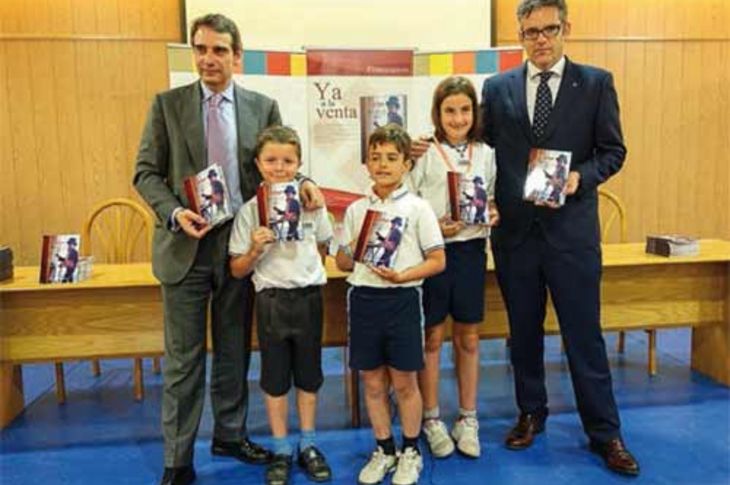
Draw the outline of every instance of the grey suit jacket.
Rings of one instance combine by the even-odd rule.
[[[188,236],[182,231],[171,231],[167,226],[174,208],[189,206],[183,187],[183,179],[205,169],[207,163],[203,121],[202,92],[199,81],[192,84],[170,90],[156,95],[149,112],[140,143],[133,182],[136,189],[153,210],[157,217],[152,250],[152,262],[154,275],[164,284],[175,284],[183,279],[192,266],[197,252],[198,240]],[[234,94],[238,136],[238,161],[242,195],[244,201],[252,197],[261,179],[254,162],[254,153],[257,135],[265,127],[282,122],[276,101],[260,94],[235,85]]]

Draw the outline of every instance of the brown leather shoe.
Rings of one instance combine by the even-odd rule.
[[[545,423],[545,418],[534,414],[526,414],[522,413],[519,417],[517,424],[510,431],[505,440],[505,446],[511,450],[522,450],[531,446],[536,435],[544,431]]]
[[[603,458],[606,465],[611,471],[624,475],[631,476],[638,476],[640,472],[639,464],[636,460],[626,448],[623,442],[620,438],[615,438],[604,444],[592,441],[590,442],[590,450],[599,455]]]

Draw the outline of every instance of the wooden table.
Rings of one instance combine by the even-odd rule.
[[[159,283],[153,278],[149,263],[124,265],[95,265],[91,279],[77,284],[39,284],[37,267],[16,267],[14,279],[0,283],[0,427],[7,425],[23,408],[22,363],[93,358],[113,358],[162,354],[163,342],[161,297]],[[700,256],[667,258],[644,254],[643,243],[611,244],[603,246],[604,270],[602,292],[602,325],[607,330],[621,330],[692,326],[692,368],[726,385],[730,385],[730,241],[702,240]],[[344,346],[347,341],[345,298],[345,274],[335,269],[330,258],[328,262],[329,282],[325,288],[325,315],[324,346]],[[487,311],[479,333],[484,338],[506,337],[508,333],[507,319],[490,261],[486,289]],[[554,313],[550,309],[546,322],[546,332],[558,331]],[[359,406],[352,405],[353,424],[359,424]],[[358,385],[351,387],[351,403],[358,403]]]

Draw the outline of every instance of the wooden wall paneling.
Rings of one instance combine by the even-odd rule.
[[[135,192],[132,187],[132,178],[134,171],[134,165],[141,133],[150,99],[147,95],[146,84],[144,80],[147,74],[144,65],[143,58],[151,48],[149,43],[128,43],[123,47],[124,55],[124,70],[120,73],[127,89],[127,94],[124,104],[124,134],[126,141],[126,150],[124,164],[127,169],[128,177],[125,181],[128,188],[128,196],[132,196]],[[154,42],[153,48],[158,45]]]
[[[29,78],[32,104],[27,108],[31,117],[30,121],[33,134],[35,151],[32,155],[31,161],[36,163],[38,171],[35,189],[40,197],[41,219],[40,233],[34,235],[38,241],[43,233],[75,232],[77,226],[57,227],[65,221],[67,215],[64,211],[64,178],[68,176],[60,159],[58,141],[60,127],[57,122],[56,100],[53,87],[55,81],[52,56],[54,55],[54,42],[42,41],[33,41],[26,44],[29,46],[28,59]],[[21,44],[14,41],[15,45]],[[29,232],[28,236],[34,237]]]
[[[74,23],[73,0],[48,0],[47,11],[51,17],[50,25],[47,30],[39,31],[45,33],[45,32],[58,34],[60,35],[64,34],[68,35],[74,32]]]
[[[497,4],[493,10],[495,17],[493,25],[496,31],[493,35],[498,45],[503,45],[514,44],[518,42],[517,29],[516,8],[518,3],[517,0],[493,0]]]
[[[102,124],[103,112],[107,107],[103,105],[102,91],[109,88],[101,85],[103,77],[101,71],[103,64],[101,60],[99,51],[101,42],[97,41],[76,42],[76,45],[77,95],[79,100],[78,104],[79,116],[82,128],[80,136],[81,148],[81,155],[79,161],[82,166],[83,182],[86,189],[85,194],[77,196],[75,205],[83,214],[93,202],[104,199],[108,192],[105,186],[107,155],[103,142],[107,128]]]
[[[15,192],[15,202],[8,210],[18,219],[21,245],[12,249],[22,255],[27,250],[26,239],[31,238],[31,250],[36,252],[39,245],[36,236],[40,234],[44,219],[44,204],[45,196],[41,192],[38,185],[39,173],[36,144],[37,140],[33,119],[34,113],[32,87],[32,64],[37,54],[34,47],[22,42],[14,42],[6,45],[12,56],[12,69],[8,69],[8,102],[11,144],[11,155],[15,178],[11,182]]]
[[[60,179],[62,186],[62,197],[55,203],[62,203],[65,216],[52,231],[81,231],[80,223],[85,207],[87,189],[84,180],[83,150],[81,142],[82,128],[79,113],[78,72],[76,68],[76,52],[75,43],[71,41],[57,41],[52,43],[49,55],[52,59],[54,69],[52,87],[56,105],[56,119],[48,121],[58,124],[57,156],[59,160]]]
[[[697,157],[697,163],[701,168],[697,174],[697,184],[698,214],[708,214],[717,213],[718,218],[721,217],[717,202],[722,199],[722,190],[719,183],[719,162],[728,163],[727,157],[724,161],[721,149],[723,134],[726,139],[730,134],[719,132],[720,121],[723,115],[720,111],[718,101],[722,87],[720,83],[722,75],[722,69],[712,69],[707,67],[717,65],[721,55],[721,45],[716,42],[704,42],[700,44],[701,50],[699,61],[704,72],[702,76],[702,83],[700,87],[698,104],[699,110],[698,116],[699,142],[700,152]],[[710,217],[698,217],[698,233],[705,235],[713,234],[716,229],[717,219]],[[725,83],[725,89],[730,89]]]
[[[622,175],[624,177],[623,194],[622,198],[628,207],[632,207],[633,216],[629,222],[630,234],[644,234],[644,219],[642,197],[645,189],[643,185],[651,168],[652,162],[649,154],[642,145],[643,133],[644,128],[643,123],[645,103],[645,82],[649,81],[644,70],[645,52],[645,43],[618,43],[623,46],[625,71],[622,77],[624,81],[622,86],[623,98],[622,108],[624,111],[622,127],[624,132],[624,138],[628,153]]]
[[[105,0],[94,2],[94,9],[96,13],[97,25],[98,32],[102,32],[108,35],[129,35],[129,34],[120,30],[121,25],[120,18],[124,0]]]
[[[646,19],[644,35],[647,37],[656,39],[664,37],[666,29],[665,20],[668,8],[668,0],[644,0],[648,13]]]
[[[20,245],[20,221],[23,215],[19,210],[20,203],[15,189],[17,185],[16,165],[18,158],[15,152],[14,131],[11,127],[11,109],[15,100],[11,96],[9,78],[10,58],[17,59],[17,54],[10,45],[0,43],[0,99],[6,100],[0,104],[0,154],[0,170],[6,182],[0,193],[0,238],[0,244],[9,245],[14,251],[16,259]]]
[[[682,133],[682,141],[680,146],[679,169],[675,175],[678,180],[679,189],[678,198],[674,203],[678,205],[676,225],[686,227],[685,231],[700,235],[701,224],[697,215],[702,213],[700,209],[699,199],[707,194],[707,188],[700,179],[706,165],[714,162],[703,157],[705,140],[700,122],[700,105],[702,97],[703,78],[707,75],[704,71],[702,64],[702,42],[688,42],[684,45],[682,61],[682,83],[683,89],[679,99],[682,104],[682,115],[681,119]]]
[[[90,35],[98,33],[96,10],[88,0],[71,0],[71,5],[73,20],[73,34],[82,35]]]
[[[664,137],[662,132],[664,101],[665,94],[663,88],[664,53],[665,49],[661,43],[652,42],[645,44],[645,52],[644,63],[641,67],[643,80],[645,87],[643,95],[643,114],[641,122],[642,129],[641,138],[636,140],[643,150],[643,158],[645,162],[642,166],[643,173],[642,182],[639,188],[639,199],[637,203],[641,204],[640,231],[638,235],[660,232],[659,221],[664,217],[662,213],[664,204],[657,202],[649,204],[645,201],[648,195],[652,196],[655,201],[661,201],[663,190],[663,182],[674,175],[666,173],[662,166],[664,159],[662,155],[662,147],[664,143]],[[651,73],[650,77],[645,75]]]
[[[650,2],[642,3],[639,7],[639,3],[635,0],[615,0],[611,3],[617,4],[617,9],[611,12],[611,17],[615,22],[624,24],[621,35],[609,30],[604,32],[603,36],[607,37],[624,36],[634,36],[639,35],[646,36],[647,30],[648,17],[653,15],[653,11],[649,10]]]
[[[133,37],[141,37],[145,36],[143,25],[144,25],[144,19],[143,6],[141,2],[137,0],[130,0],[119,6],[119,14],[120,32]]]
[[[101,70],[101,83],[106,89],[102,93],[102,124],[105,128],[104,138],[104,165],[106,169],[106,192],[100,199],[89,201],[92,206],[110,197],[121,196],[127,196],[129,183],[129,174],[126,161],[126,144],[123,119],[124,115],[124,95],[125,91],[124,80],[119,71],[125,68],[126,61],[122,55],[121,42],[105,42],[100,44],[101,62],[103,66]],[[112,65],[116,69],[109,69]]]
[[[720,117],[714,121],[717,125],[718,139],[718,152],[715,162],[718,168],[716,184],[718,201],[713,211],[718,214],[720,221],[718,221],[719,227],[725,227],[724,237],[730,240],[730,87],[730,41],[720,42],[719,51],[719,57],[716,62],[716,69],[719,74],[718,87],[718,93],[715,99]],[[726,18],[730,22],[730,7],[726,11]]]
[[[683,68],[682,64],[683,50],[683,43],[663,44],[663,73],[660,81],[663,93],[661,125],[662,129],[662,145],[657,158],[657,175],[661,182],[661,191],[658,200],[646,202],[661,207],[661,216],[658,222],[661,232],[677,232],[681,230],[677,225],[681,191],[679,175],[681,171],[681,151],[686,133],[682,130],[683,106],[681,100],[683,93]]]
[[[145,0],[130,0],[134,2],[141,4],[144,11],[144,36],[165,39],[171,42],[184,42],[180,34],[181,30],[180,23],[181,16],[180,7],[183,3],[178,0],[169,0],[153,2],[149,2]]]
[[[586,12],[586,26],[589,30],[588,36],[593,38],[600,37],[625,37],[640,25],[643,19],[643,9],[637,8],[633,4],[630,9],[627,0],[602,0],[603,8],[599,11],[598,16],[602,17],[602,21],[596,21],[596,14],[594,9],[581,4],[577,5],[580,10]],[[570,0],[569,0],[569,17],[570,15]]]

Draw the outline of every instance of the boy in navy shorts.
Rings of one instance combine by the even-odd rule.
[[[417,381],[417,372],[424,367],[423,334],[423,314],[421,290],[422,279],[443,271],[445,264],[444,244],[436,217],[428,203],[408,191],[402,181],[412,166],[409,135],[394,123],[375,129],[368,141],[367,170],[374,183],[371,193],[349,206],[344,217],[343,243],[337,253],[337,264],[340,269],[353,272],[348,278],[348,312],[350,339],[350,367],[363,374],[366,406],[377,444],[370,459],[359,474],[358,482],[365,485],[379,483],[394,468],[393,485],[407,485],[417,483],[422,466],[422,460],[418,447],[422,410],[422,404]],[[354,262],[352,257],[367,210],[375,210],[392,223],[397,220],[402,232],[396,249],[388,259],[389,267]],[[391,384],[397,397],[403,436],[402,452],[397,457],[392,433],[388,394]]]
[[[238,279],[253,271],[252,279],[256,292],[256,320],[262,363],[260,384],[265,393],[266,408],[274,440],[274,457],[266,472],[266,485],[284,485],[288,483],[292,462],[292,448],[287,437],[288,391],[294,379],[301,432],[297,461],[311,480],[318,482],[331,480],[331,471],[315,442],[316,394],[323,381],[321,366],[322,317],[323,313],[321,288],[326,282],[326,273],[323,263],[327,245],[332,236],[332,230],[325,208],[301,213],[298,227],[303,233],[303,240],[277,241],[273,229],[259,225],[258,202],[255,196],[242,206],[235,218],[229,246],[231,274]],[[264,130],[259,136],[256,151],[256,164],[266,184],[286,184],[284,191],[298,183],[294,179],[301,164],[301,144],[294,130],[286,127],[274,126]]]

